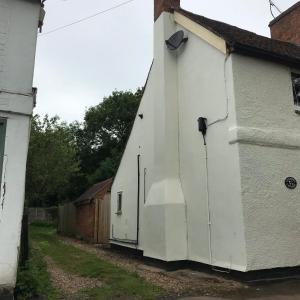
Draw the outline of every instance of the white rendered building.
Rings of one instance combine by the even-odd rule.
[[[43,11],[40,0],[0,0],[0,175],[1,182],[0,203],[0,299],[6,299],[3,292],[7,293],[7,300],[11,296],[11,291],[15,285],[20,243],[20,236],[24,202],[26,162],[30,131],[30,121],[34,105],[36,90],[32,88],[33,75],[38,27],[42,24]]]
[[[154,60],[131,134],[112,188],[111,211],[111,243],[141,249],[145,256],[166,261],[177,261],[188,260],[243,272],[300,265],[300,186],[296,186],[300,179],[300,116],[297,112],[300,108],[300,54],[299,27],[291,25],[290,32],[285,31],[291,43],[276,40],[276,31],[271,39],[216,21],[190,13],[180,8],[179,0],[155,0],[154,49]],[[289,20],[290,13],[297,14],[300,21],[300,2],[272,23]],[[170,37],[178,31],[183,31],[188,40],[182,38],[179,32],[175,37],[176,50],[170,50],[165,41],[174,42]]]

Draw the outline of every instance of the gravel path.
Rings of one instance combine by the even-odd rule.
[[[141,258],[108,249],[101,248],[73,239],[65,237],[59,237],[63,242],[90,253],[94,254],[99,258],[105,261],[108,261],[130,272],[135,272],[148,281],[165,289],[170,294],[175,296],[188,295],[194,295],[215,296],[227,294],[231,294],[242,289],[246,288],[246,286],[238,282],[232,280],[228,280],[222,277],[190,270],[167,271],[163,269],[146,265]]]
[[[73,300],[77,298],[76,295],[81,290],[85,289],[89,289],[103,286],[102,282],[96,279],[86,278],[71,274],[64,271],[55,264],[53,260],[49,257],[44,257],[47,264],[47,269],[50,275],[52,283],[56,289],[60,290],[63,294],[63,300]]]

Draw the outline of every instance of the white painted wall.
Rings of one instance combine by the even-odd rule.
[[[300,153],[300,137],[299,116],[294,111],[290,68],[261,60],[233,54],[229,57],[189,31],[189,42],[176,54],[167,50],[164,41],[182,27],[174,23],[173,16],[165,13],[156,21],[154,31],[154,62],[138,114],[143,113],[144,119],[137,118],[112,189],[112,222],[115,238],[136,240],[137,198],[137,155],[141,155],[140,227],[140,243],[136,247],[144,251],[143,255],[168,261],[191,260],[225,268],[244,271],[300,265],[300,204],[297,189],[293,191],[287,189],[284,184],[285,177],[294,176],[300,183]],[[198,117],[207,117],[209,125],[205,145],[197,123]],[[115,216],[118,191],[124,191],[123,215]],[[146,170],[145,203],[143,197],[143,183],[144,167]]]
[[[300,183],[300,154],[299,150],[300,144],[300,116],[294,112],[291,75],[292,70],[288,67],[251,58],[234,55],[233,62],[237,117],[237,127],[231,129],[231,143],[239,141],[243,208],[245,219],[247,258],[247,270],[253,270],[280,267],[296,266],[300,265],[300,212],[299,189],[291,190],[287,189],[284,184],[285,178],[290,176],[295,177]]]
[[[164,14],[155,24],[154,62],[139,112],[144,114],[144,119],[137,118],[112,189],[112,221],[114,238],[136,240],[137,208],[137,155],[141,154],[141,165],[140,222],[141,227],[139,248],[144,250],[145,255],[166,260],[187,259],[185,204],[179,177],[178,112],[177,89],[177,70],[176,57],[171,56],[166,49],[164,41],[175,31],[175,24],[170,18],[170,14]],[[121,190],[124,196],[123,211],[121,216],[116,216],[117,194]],[[146,169],[145,184],[145,193],[146,197],[144,200],[144,169]]]
[[[144,251],[143,255],[168,261],[188,259],[230,268],[244,270],[246,265],[244,236],[241,205],[239,201],[240,191],[238,153],[238,146],[228,144],[228,126],[235,123],[235,114],[225,122],[211,126],[207,137],[209,178],[207,182],[206,153],[202,137],[198,130],[197,120],[199,116],[207,117],[210,123],[227,115],[227,110],[234,111],[231,63],[223,54],[191,33],[189,35],[189,41],[178,54],[169,52],[165,45],[165,40],[182,27],[175,24],[172,15],[164,13],[154,25],[154,62],[138,114],[144,113],[144,120],[137,117],[112,190],[112,214],[113,238],[128,240],[136,240],[137,194],[137,154],[141,155],[140,241],[138,248]],[[122,215],[116,215],[117,205],[117,194],[121,190],[124,196]],[[146,204],[143,199],[144,168],[146,168]],[[227,108],[227,95],[231,106]],[[211,226],[209,226],[209,212],[211,216]],[[225,222],[229,222],[228,228],[223,226]]]
[[[25,184],[25,175],[27,154],[30,129],[30,117],[33,107],[32,85],[37,32],[38,23],[40,8],[38,1],[13,0],[0,0],[0,113],[0,118],[7,119],[7,124],[5,144],[5,150],[1,188],[0,201],[2,205],[0,211],[0,287],[4,286],[12,288],[15,284],[20,241],[21,224],[23,212]]]
[[[144,243],[144,255],[168,261],[186,259],[187,255],[186,211],[184,198],[180,179],[179,160],[179,143],[178,136],[179,132],[178,107],[177,57],[170,54],[165,45],[165,41],[177,30],[172,15],[164,13],[156,22],[154,26],[154,53],[153,76],[155,80],[152,90],[154,97],[154,165],[153,182],[152,180],[144,211],[143,228],[145,236]],[[164,243],[157,243],[157,240],[162,240]]]
[[[154,136],[153,125],[154,116],[153,95],[150,91],[152,89],[146,88],[138,113],[144,115],[144,119],[141,119],[137,116],[125,151],[116,177],[112,188],[111,199],[111,221],[113,228],[113,237],[111,232],[111,238],[134,241],[137,240],[137,189],[138,173],[137,156],[141,154],[141,171],[144,175],[144,168],[147,168],[146,183],[146,195],[148,195],[150,183],[153,181],[153,169],[152,167],[154,163],[153,154],[153,140]],[[122,215],[116,215],[117,211],[117,198],[118,192],[122,192],[123,196]],[[143,180],[141,180],[141,191],[140,198],[141,214],[143,213],[144,199],[144,187]],[[153,76],[151,71],[148,86],[149,87],[153,86]],[[139,234],[142,239],[144,234]],[[142,240],[140,246],[142,245]]]
[[[234,98],[232,82],[232,63],[231,58],[227,59],[225,55],[193,34],[189,34],[189,41],[178,58],[178,82],[180,127],[180,146],[181,180],[187,207],[189,259],[230,269],[245,270],[246,258],[242,209],[240,201],[240,185],[238,147],[228,144],[228,128],[236,123],[234,108]],[[205,150],[202,134],[198,130],[197,118],[206,117],[209,125],[220,119],[220,121],[208,127],[206,139],[207,145]]]
[[[20,239],[21,224],[23,212],[25,181],[25,174],[27,154],[29,135],[30,121],[29,117],[10,114],[1,113],[0,118],[7,118],[7,125],[4,162],[1,188],[0,231],[0,285],[14,286],[17,267],[17,261],[19,249]],[[4,184],[5,186],[5,194],[4,191]]]
[[[2,55],[0,57],[0,84],[1,88],[10,91],[17,91],[21,93],[31,93],[33,79],[31,75],[33,72],[35,56],[37,29],[39,18],[40,6],[38,1],[18,0],[0,0],[0,26],[1,30],[0,39],[1,43],[0,50]]]

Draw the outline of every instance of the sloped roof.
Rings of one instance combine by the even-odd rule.
[[[87,203],[88,203],[97,197],[101,199],[102,198],[104,197],[106,193],[108,193],[111,189],[111,188],[113,181],[113,177],[102,182],[95,184],[83,193],[74,203],[76,205],[81,205]]]
[[[295,44],[284,42],[259,35],[249,31],[221,22],[204,17],[179,8],[174,10],[176,11],[212,32],[226,41],[228,50],[230,52],[234,52],[267,59],[278,62],[300,67],[300,47]]]

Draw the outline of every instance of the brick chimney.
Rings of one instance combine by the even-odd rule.
[[[171,12],[174,10],[172,9],[179,8],[180,6],[180,0],[154,0],[154,21],[156,21],[158,19],[162,12]]]
[[[271,38],[275,39],[296,44],[300,45],[300,1],[299,1],[272,21],[271,21],[269,25],[271,32]]]

